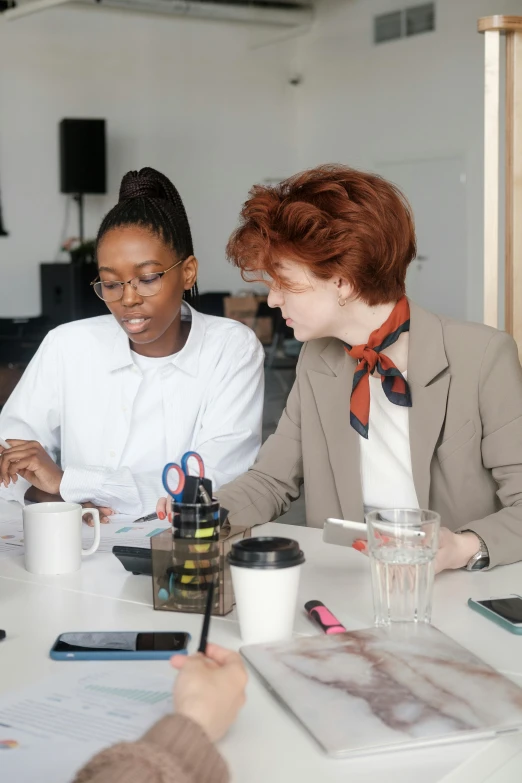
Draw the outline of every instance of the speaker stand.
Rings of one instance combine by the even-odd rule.
[[[1,199],[0,202],[0,236],[8,236],[8,233],[5,228],[3,222]]]
[[[77,202],[78,206],[79,232],[79,238],[82,245],[84,241],[84,193],[78,193],[73,196],[73,199]]]

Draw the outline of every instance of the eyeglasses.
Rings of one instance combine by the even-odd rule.
[[[138,294],[143,297],[152,296],[159,293],[162,287],[162,280],[164,275],[169,271],[180,265],[184,261],[179,261],[168,269],[160,272],[138,276],[126,282],[114,281],[105,281],[97,279],[90,283],[98,297],[107,303],[118,301],[123,297],[124,287],[130,284]]]

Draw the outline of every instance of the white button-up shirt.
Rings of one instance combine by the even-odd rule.
[[[263,402],[263,349],[251,329],[234,321],[200,314],[184,303],[181,317],[193,321],[184,349],[168,358],[159,359],[153,378],[156,406],[138,396],[144,377],[131,352],[128,338],[111,314],[74,322],[56,328],[47,335],[0,415],[0,435],[4,438],[38,440],[64,471],[60,489],[63,500],[112,507],[116,512],[140,515],[154,510],[157,499],[164,494],[161,477],[165,462],[178,462],[185,451],[196,450],[203,458],[207,476],[213,480],[215,489],[246,471],[253,464],[260,446]],[[0,490],[0,498],[22,501],[29,484],[18,476],[18,482]],[[149,442],[163,432],[154,452]],[[147,458],[140,460],[140,443]],[[147,417],[139,416],[139,411],[147,410]]]

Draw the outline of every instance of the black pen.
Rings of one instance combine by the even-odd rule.
[[[205,612],[198,651],[204,654],[206,653],[207,641],[209,630],[211,616],[213,607],[214,586],[214,577],[208,587],[208,588]]]
[[[153,521],[158,519],[158,516],[156,512],[153,512],[148,515],[144,516],[133,521],[133,524],[139,523],[143,523]]]
[[[3,641],[6,637],[6,632],[4,630],[0,630],[0,641]]]

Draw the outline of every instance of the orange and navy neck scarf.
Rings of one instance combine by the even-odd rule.
[[[358,361],[353,380],[350,407],[350,424],[364,438],[368,438],[370,406],[370,395],[369,376],[376,370],[381,376],[384,393],[390,402],[401,406],[412,407],[411,395],[408,383],[391,359],[381,352],[398,340],[399,336],[410,329],[410,312],[408,299],[404,296],[397,303],[387,320],[377,329],[370,334],[366,345],[351,346],[344,343],[345,352]]]

